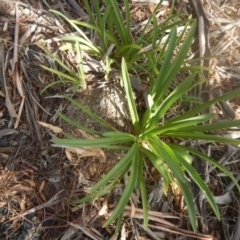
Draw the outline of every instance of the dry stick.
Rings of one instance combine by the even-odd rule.
[[[33,112],[33,108],[35,103],[33,100],[31,103],[30,99],[31,100],[29,96],[27,96],[25,100],[26,112],[26,113],[29,117],[30,122],[29,123],[31,124],[31,128],[34,129],[34,133],[35,132],[41,147],[43,147],[43,143],[40,131],[39,130],[38,125],[36,121],[36,119],[34,115],[36,115]],[[28,88],[26,83],[24,82],[23,81],[24,92],[28,92]]]
[[[202,58],[206,56],[210,56],[211,54],[209,46],[209,22],[207,18],[203,9],[202,2],[202,0],[191,0],[192,4],[197,15],[198,24],[199,38],[199,48],[200,58]],[[199,208],[201,216],[201,223],[203,227],[203,231],[206,232],[204,233],[209,232],[208,227],[206,216],[206,210],[204,202],[205,202],[205,198],[203,198],[203,194],[200,190],[200,195],[198,198]],[[197,93],[198,97],[201,97],[204,102],[208,100],[209,96],[208,95],[205,91],[207,86],[207,83],[202,84],[198,85],[197,89]],[[201,59],[200,62],[200,67],[209,67],[209,62],[210,61]],[[201,75],[203,75],[204,71],[202,69],[201,71]]]
[[[19,215],[12,218],[11,220],[13,220],[17,218],[23,217],[30,213],[33,213],[41,209],[52,206],[56,204],[61,200],[58,199],[58,195],[64,191],[64,189],[60,191],[56,194],[50,199],[46,202],[33,208],[28,210],[23,213],[19,214]]]
[[[232,158],[233,155],[236,154],[237,150],[238,152],[238,148],[234,146],[230,145],[226,147],[228,147],[228,148],[226,152],[218,161],[218,163],[224,166],[228,162],[230,158]],[[216,166],[211,166],[208,171],[209,171],[209,173],[213,171],[215,168],[216,170]]]
[[[19,21],[18,14],[19,16],[18,7],[18,3],[16,3],[15,6],[15,14],[16,20],[15,29],[14,46],[12,64],[12,72],[11,76],[13,81],[14,86],[17,87],[19,93],[22,98],[18,113],[16,120],[14,124],[14,128],[16,128],[18,127],[22,111],[24,105],[25,97],[23,94],[22,87],[21,77],[19,76],[18,67],[18,50],[19,44],[18,46],[19,38]],[[7,98],[6,99],[7,101]]]
[[[47,114],[51,116],[53,115],[50,113],[45,109],[40,104],[34,97],[31,92],[32,91],[28,91],[28,93],[33,101],[39,106],[37,107],[40,107],[42,111],[43,111]],[[20,65],[25,76],[29,85],[31,85],[31,82],[28,76],[27,71],[24,65],[23,60],[20,60]],[[33,89],[32,85],[30,88],[31,89]]]
[[[33,96],[31,93],[31,89],[28,88],[29,83],[30,83],[28,75],[22,60],[21,59],[20,63],[23,73],[28,83],[22,82],[23,84],[23,89],[22,89],[24,96],[27,92],[28,94],[25,98],[25,106],[27,118],[30,122],[31,128],[34,129],[34,133],[36,133],[36,135],[40,143],[41,147],[43,146],[42,138],[39,129],[38,125],[36,121],[35,115],[33,110],[36,105],[41,108],[44,112],[51,115],[50,113],[49,113],[45,110],[43,108],[37,101]]]
[[[73,9],[81,18],[87,22],[89,22],[90,18],[89,17],[83,10],[76,2],[75,0],[68,0],[66,1],[70,4],[68,5],[71,5]]]
[[[0,41],[0,81],[1,81],[5,91],[5,100],[6,106],[8,110],[9,114],[12,118],[17,118],[17,115],[13,106],[9,97],[9,95],[6,82],[4,71],[4,46],[1,40]]]
[[[19,16],[18,7],[18,3],[16,3],[15,6],[15,16],[16,20],[15,25],[14,42],[14,47],[12,68],[13,76],[15,76],[17,70],[18,60],[18,50],[19,44],[18,46],[19,38],[19,21],[18,14]],[[14,83],[15,86],[16,84],[16,79],[17,78],[13,77]]]
[[[229,192],[234,188],[236,184],[233,182],[231,182],[226,188],[223,193],[222,195],[223,195],[228,192]],[[240,179],[240,174],[239,174],[235,177],[236,181],[239,181]],[[237,225],[235,226],[240,226],[240,225],[235,224]],[[240,208],[238,208],[239,210],[240,212]]]
[[[238,207],[238,216],[237,221],[235,225],[235,229],[234,234],[232,240],[239,240],[240,238],[240,226],[239,228],[240,224],[240,210],[239,212],[240,208],[240,200],[239,198]]]
[[[204,12],[201,0],[191,0],[193,6],[197,15],[198,22],[199,38],[199,48],[200,58],[210,55],[208,56],[212,55],[211,54],[209,46],[209,22]],[[199,85],[198,86],[198,96],[200,97],[202,93],[202,91],[205,91],[204,87],[207,87],[201,84]],[[203,66],[208,67],[208,60],[205,60],[201,59],[200,62],[200,66],[203,67]],[[203,73],[203,70],[200,72]]]
[[[222,110],[226,116],[227,118],[232,120],[235,119],[236,115],[235,116],[235,112],[232,108],[229,102],[230,101],[221,101],[219,102],[222,109]],[[224,94],[222,90],[223,89],[219,89],[218,91],[220,96],[222,96]]]
[[[86,235],[90,237],[94,240],[104,240],[101,238],[99,238],[95,236],[91,233],[91,228],[87,227],[84,227],[79,224],[75,224],[75,223],[68,222],[69,225],[75,228],[80,230],[86,234]]]

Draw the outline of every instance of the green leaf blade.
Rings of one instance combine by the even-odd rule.
[[[121,215],[124,210],[125,207],[130,198],[133,191],[136,186],[137,182],[138,174],[138,168],[139,152],[137,152],[137,155],[133,158],[131,167],[131,171],[130,176],[120,199],[119,202],[111,215],[108,220],[104,223],[103,227],[105,227],[112,223],[113,221]]]
[[[134,143],[125,156],[117,163],[114,166],[102,179],[91,188],[91,192],[97,191],[99,189],[117,175],[117,173],[121,171],[125,166],[127,166],[137,153],[138,148],[137,147],[136,143]]]
[[[199,174],[180,154],[177,154],[178,159],[181,164],[186,170],[190,176],[198,186],[203,193],[206,197],[214,212],[218,219],[219,221],[220,219],[220,214],[219,209],[214,199],[212,194],[209,189],[203,181]],[[177,151],[178,147],[177,147],[173,149],[177,150],[175,152]]]
[[[168,145],[156,137],[150,137],[152,138],[148,138],[148,143],[151,149],[157,156],[161,156],[161,157],[167,164],[173,173],[176,177],[183,182],[186,182],[185,177],[178,162],[176,157],[174,153]]]
[[[133,93],[129,77],[127,68],[126,63],[123,57],[122,59],[122,67],[121,65],[122,70],[121,72],[125,90],[128,103],[129,110],[130,112],[131,118],[136,134],[138,134],[140,130],[139,119],[135,103],[133,96]]]

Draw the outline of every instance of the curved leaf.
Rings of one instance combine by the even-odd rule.
[[[240,88],[239,88],[220,96],[215,98],[194,108],[181,115],[180,116],[175,118],[168,121],[167,122],[167,123],[171,123],[171,122],[183,120],[187,118],[196,116],[197,115],[201,112],[214,104],[219,102],[222,101],[234,98],[239,96],[240,90]]]
[[[235,139],[213,135],[196,132],[186,132],[176,131],[170,132],[170,131],[162,134],[162,135],[171,137],[180,138],[188,139],[207,140],[214,142],[217,142],[230,143],[238,145],[240,144],[240,140],[239,139]]]
[[[187,129],[189,132],[189,128],[190,128],[194,125],[205,122],[206,121],[211,119],[215,114],[205,114],[198,116],[182,120],[183,121],[173,122],[168,124],[167,122],[165,125],[158,127],[154,129],[146,130],[143,135],[144,136],[151,136],[161,134],[168,131],[174,131],[174,132],[178,130],[180,131],[186,127],[186,131]]]
[[[138,115],[135,103],[133,96],[133,93],[130,81],[126,64],[124,58],[122,58],[121,72],[121,76],[123,81],[125,90],[128,103],[129,110],[131,117],[131,118],[136,134],[138,134],[140,130],[139,121]]]
[[[225,128],[236,127],[240,127],[240,120],[229,120],[227,121],[214,123],[210,124],[194,126],[188,126],[188,127],[175,130],[176,131],[185,131],[183,130],[190,131],[199,132],[210,131],[221,130]]]
[[[138,164],[139,156],[138,152],[133,159],[132,162],[130,173],[130,176],[128,180],[119,202],[111,215],[104,224],[103,227],[105,227],[112,223],[113,221],[121,215],[124,210],[125,207],[130,198],[133,191],[136,186],[138,175]]]
[[[128,165],[136,155],[138,150],[137,144],[135,143],[134,143],[125,156],[117,163],[114,166],[102,179],[91,188],[91,192],[97,191],[99,189],[117,175],[117,173],[121,171],[124,167]]]
[[[184,183],[186,180],[178,161],[174,153],[170,147],[165,143],[160,140],[159,138],[155,137],[151,137],[147,139],[149,147],[157,156],[161,156],[161,157],[166,163],[169,167],[175,176],[176,177]]]
[[[220,164],[216,161],[210,157],[209,157],[203,153],[195,149],[188,147],[180,145],[177,145],[178,146],[177,147],[182,149],[199,157],[212,164],[213,165],[228,176],[235,184],[240,192],[240,187],[238,183],[232,173],[226,169],[223,165]],[[171,147],[172,146],[173,148],[176,147],[176,145],[174,144],[169,143],[168,145]]]
[[[212,208],[214,212],[218,219],[219,221],[220,219],[220,214],[219,209],[214,199],[212,194],[209,189],[204,182],[197,171],[183,158],[181,154],[178,154],[178,148],[173,148],[176,149],[175,153],[177,156],[179,161],[186,170],[191,177],[201,190],[203,192]]]

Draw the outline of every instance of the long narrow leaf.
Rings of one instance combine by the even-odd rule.
[[[215,98],[203,104],[192,109],[181,115],[180,116],[166,122],[168,123],[175,122],[173,121],[178,121],[191,117],[195,116],[204,110],[216,103],[222,101],[234,98],[239,96],[240,90],[240,88],[239,88],[220,96]]]
[[[228,121],[220,122],[204,125],[192,126],[188,126],[190,127],[184,128],[184,127],[180,129],[180,128],[176,131],[184,131],[184,130],[188,131],[201,132],[206,131],[210,131],[221,130],[225,128],[236,127],[240,127],[240,120],[230,120]]]
[[[139,186],[138,186],[140,189],[142,203],[143,213],[144,228],[147,229],[148,223],[148,208],[147,193],[145,181],[144,176],[143,167],[144,169],[143,156],[142,152],[139,151],[139,165],[138,163],[139,171],[138,178],[139,184],[138,182]]]
[[[80,124],[77,122],[67,117],[59,111],[56,111],[59,116],[65,121],[71,125],[83,130],[89,133],[98,135],[102,135],[102,133],[94,130],[90,128],[83,126],[85,125]]]
[[[138,114],[136,109],[135,102],[133,98],[133,93],[130,81],[126,64],[124,58],[122,60],[121,72],[122,78],[124,85],[125,90],[128,103],[129,110],[130,112],[131,118],[136,134],[138,134],[140,129],[139,122]]]
[[[191,225],[194,231],[198,230],[197,229],[197,223],[196,212],[195,210],[193,198],[188,185],[186,182],[182,182],[181,180],[177,178],[177,181],[182,191],[184,198],[184,199],[186,203],[189,217]]]
[[[151,127],[155,126],[165,113],[171,106],[176,100],[184,94],[195,77],[196,75],[196,73],[194,73],[189,76],[181,83],[179,84],[169,96],[165,98],[161,104],[157,104],[157,102],[155,102],[156,108],[156,112],[154,113],[150,116],[149,127]]]
[[[175,153],[177,153],[176,156],[177,154],[178,159],[181,164],[186,170],[191,177],[201,190],[203,192],[212,208],[214,212],[218,219],[219,221],[220,219],[220,213],[217,205],[214,199],[212,194],[209,189],[204,182],[197,171],[180,155],[182,154],[178,154],[178,153],[178,148],[173,148],[176,149]]]
[[[94,44],[92,42],[90,43],[81,37],[77,36],[73,36],[69,35],[67,36],[63,36],[61,39],[64,41],[72,41],[76,42],[76,41],[85,45],[90,49],[97,55],[101,56],[102,54],[101,50],[98,47],[94,46]]]
[[[161,134],[168,131],[175,131],[185,129],[184,126],[189,132],[189,128],[190,128],[194,125],[210,120],[215,114],[205,114],[191,118],[185,119],[181,121],[175,122],[161,126],[151,130],[146,130],[143,135],[144,136],[149,136]]]
[[[79,81],[80,80],[76,77],[72,77],[71,75],[63,73],[57,70],[50,68],[47,67],[43,65],[40,65],[43,69],[48,70],[48,71],[53,73],[64,78],[65,79],[66,79],[74,83]]]
[[[162,90],[157,93],[158,95],[154,98],[156,99],[158,104],[160,104],[163,96],[167,93],[166,92],[168,89],[174,78],[178,72],[180,68],[183,63],[187,53],[192,43],[192,39],[195,31],[196,23],[197,22],[193,21],[192,25],[185,39],[185,40],[179,50],[178,53],[170,67],[167,67],[167,69],[165,69],[164,73],[163,83],[161,89]],[[166,81],[164,80],[165,78],[166,80]]]
[[[195,149],[185,146],[173,144],[169,143],[168,145],[173,148],[176,148],[174,147],[180,148],[201,158],[215,166],[221,171],[227,175],[234,183],[237,187],[239,192],[240,192],[240,187],[238,183],[232,173],[225,168],[222,164],[220,164],[216,161],[210,157],[209,157],[203,153]]]
[[[111,215],[108,220],[104,223],[103,227],[105,227],[112,223],[115,219],[119,217],[124,210],[125,207],[130,198],[133,191],[136,186],[136,184],[138,176],[138,168],[139,152],[136,154],[132,161],[131,170],[130,176],[120,199],[119,202]]]
[[[55,55],[45,47],[43,46],[45,52],[55,61],[64,69],[72,76],[73,76],[73,77],[77,75],[66,65]]]
[[[161,157],[167,164],[173,173],[176,177],[183,182],[186,182],[185,177],[182,171],[178,161],[174,153],[169,146],[156,137],[152,137],[147,139],[148,143],[151,149],[156,155],[161,156]]]
[[[71,98],[67,96],[64,97],[66,98],[74,105],[80,109],[84,112],[88,114],[91,118],[95,120],[102,125],[102,126],[111,131],[112,129],[113,131],[116,130],[105,121],[97,115],[92,112],[87,108],[78,102]]]
[[[168,109],[170,109],[171,105],[188,90],[189,86],[193,81],[196,75],[196,72],[187,77],[184,81],[177,86],[172,93],[171,92],[167,98],[160,104],[159,109],[154,117],[158,118],[156,119],[161,119]]]
[[[78,41],[77,40],[75,44],[76,44],[77,55],[78,65],[78,67],[77,65],[79,79],[80,81],[79,80],[79,85],[84,88],[86,88],[86,84],[84,72],[83,67],[82,52]]]
[[[73,28],[75,28],[76,31],[79,32],[82,37],[91,45],[92,43],[82,30],[71,20],[63,14],[61,12],[54,10],[50,10],[50,12],[51,12],[62,17],[64,19],[70,24],[71,24]]]
[[[164,191],[166,194],[169,184],[173,182],[173,180],[169,173],[169,170],[167,166],[164,161],[160,157],[156,155],[152,152],[145,148],[141,148],[141,151],[146,155],[153,165],[161,175],[163,177],[164,181]]]
[[[156,102],[162,97],[162,94],[158,94],[161,93],[165,90],[163,89],[161,89],[164,83],[166,72],[168,72],[169,68],[170,62],[173,56],[173,52],[176,46],[175,47],[176,37],[176,27],[173,27],[170,34],[169,35],[167,42],[169,41],[168,48],[165,54],[165,58],[162,65],[159,75],[157,77],[155,83],[154,81],[154,86],[152,90],[152,95],[154,99],[155,103]],[[170,82],[165,86],[169,86],[171,82]]]
[[[111,6],[107,6],[105,11],[104,12],[103,19],[102,17],[101,24],[101,34],[99,34],[102,41],[103,47],[104,45],[104,50],[107,51],[108,47],[107,39],[106,36],[107,35],[106,32],[107,19],[111,8],[109,7]]]
[[[114,138],[124,137],[122,138],[127,138],[131,141],[134,141],[135,140],[135,136],[131,134],[122,132],[117,132],[113,131],[115,132],[107,132],[103,133],[104,138],[105,137]]]
[[[121,54],[125,51],[129,51],[129,49],[134,50],[132,49],[139,51],[141,48],[141,46],[134,43],[132,44],[124,45],[119,47],[115,54],[115,56],[119,56]],[[137,56],[130,55],[131,59],[132,58]],[[128,55],[129,54],[125,55],[128,56]]]
[[[204,140],[208,140],[213,142],[217,142],[230,143],[238,145],[240,144],[240,140],[236,139],[232,139],[230,138],[213,135],[196,132],[181,132],[176,131],[172,132],[166,132],[162,134],[165,136],[166,136],[178,138],[191,139],[195,139],[200,140],[200,139]]]
[[[109,193],[115,186],[119,180],[119,179],[123,178],[122,177],[121,173],[120,175],[115,177],[117,178],[105,187],[105,188],[98,192],[92,193],[88,195],[87,196],[80,199],[74,200],[73,201],[74,204],[80,204],[91,201],[92,200],[103,196]]]
[[[140,184],[140,188],[141,196],[143,211],[143,223],[144,229],[147,229],[148,223],[148,209],[149,211],[147,197],[146,185],[144,179],[145,178],[142,178]]]
[[[89,24],[89,23],[77,20],[72,20],[72,22],[83,27],[85,27],[89,29],[91,29],[96,32],[99,36],[100,39],[101,37],[101,30],[97,24],[98,23]],[[106,39],[110,41],[112,43],[119,44],[117,39],[110,31],[108,32],[105,31],[105,35]],[[109,20],[109,17],[106,18]]]
[[[63,83],[61,84],[66,83],[68,83],[66,82],[72,83],[72,81],[69,81],[65,80],[67,81],[60,80],[58,81],[54,81],[49,84],[41,90],[41,94],[47,90],[49,88],[55,85]]]
[[[119,138],[115,139],[111,138],[90,139],[83,139],[85,140],[79,139],[52,139],[51,141],[56,144],[59,144],[64,146],[75,147],[100,147],[107,148],[107,147],[115,144],[128,143],[133,142],[127,138],[126,138],[122,137],[124,138]]]
[[[122,224],[124,211],[123,211],[119,214],[117,222],[115,229],[115,237],[117,237],[120,230]]]
[[[134,143],[125,156],[117,163],[114,166],[102,179],[91,188],[91,192],[97,191],[99,189],[106,184],[113,178],[117,175],[117,173],[121,171],[124,167],[128,165],[130,162],[135,156],[138,150],[137,145],[138,144]]]

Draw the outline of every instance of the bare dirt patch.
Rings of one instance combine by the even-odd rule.
[[[87,90],[82,91],[82,93],[78,94],[77,101],[89,109],[107,122],[115,128],[123,131],[127,131],[130,120],[127,103],[124,90],[117,81],[110,83],[106,83],[99,87],[93,89]],[[78,108],[71,104],[66,107],[66,115],[70,118],[76,121],[81,124],[83,124],[88,127],[100,132],[104,131],[103,127]]]

